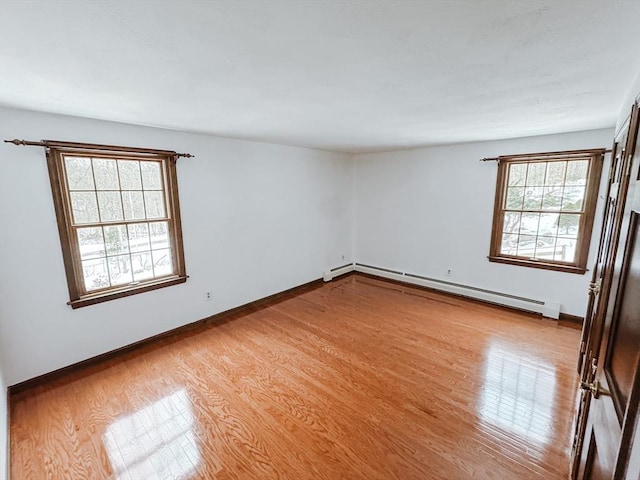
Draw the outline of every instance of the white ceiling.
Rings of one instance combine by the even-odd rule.
[[[26,1],[0,0],[0,103],[8,106],[241,138],[351,152],[371,151],[612,127],[624,97],[640,67],[640,1],[554,0],[508,1],[296,0],[178,1],[108,0]]]

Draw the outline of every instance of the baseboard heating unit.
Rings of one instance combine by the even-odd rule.
[[[560,312],[560,303],[528,298],[442,280],[405,272],[357,263],[340,266],[324,272],[324,280],[329,281],[338,276],[354,271],[411,284],[427,287],[437,290],[501,305],[541,314],[546,317],[558,320]]]
[[[354,271],[355,267],[355,263],[349,263],[347,264],[333,268],[324,272],[323,273],[323,280],[326,282],[330,281],[334,278]]]

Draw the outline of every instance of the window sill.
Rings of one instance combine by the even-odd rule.
[[[110,290],[106,292],[100,292],[93,294],[88,294],[83,296],[78,299],[67,302],[73,309],[79,308],[120,298],[154,290],[179,284],[186,282],[188,276],[171,276],[142,284],[131,286],[123,286],[122,288]]]
[[[488,256],[488,261],[519,266],[543,269],[583,275],[587,270],[586,268],[574,265],[547,262],[543,261],[501,256]]]

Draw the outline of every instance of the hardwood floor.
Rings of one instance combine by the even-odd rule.
[[[352,274],[308,292],[213,327],[202,328],[155,344],[12,396],[10,425],[11,479],[269,479],[565,479],[568,474],[571,419],[575,395],[575,364],[579,331],[539,317]]]

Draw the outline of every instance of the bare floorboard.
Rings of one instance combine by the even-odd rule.
[[[570,430],[575,393],[575,363],[579,331],[539,317],[353,274],[246,315],[239,315],[220,325],[205,327],[167,339],[14,395],[10,402],[11,479],[317,479],[565,479],[568,475]]]

